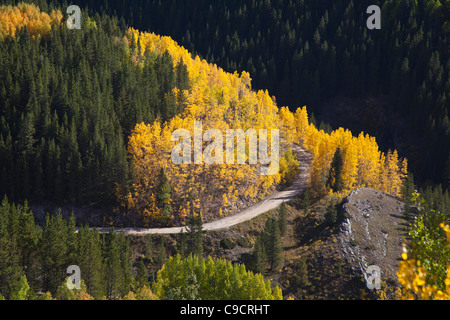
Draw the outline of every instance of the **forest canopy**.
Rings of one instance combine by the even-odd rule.
[[[261,176],[256,165],[219,165],[175,166],[168,157],[172,148],[171,133],[178,128],[192,128],[195,121],[202,120],[204,129],[215,128],[224,132],[228,129],[281,129],[283,148],[289,148],[292,143],[300,144],[314,155],[310,184],[318,196],[328,193],[327,182],[333,156],[338,147],[343,153],[342,190],[349,191],[361,186],[373,187],[397,196],[407,172],[407,161],[399,157],[397,151],[381,152],[374,138],[362,133],[357,137],[342,128],[327,134],[310,121],[306,107],[298,108],[294,114],[286,107],[279,108],[274,97],[266,90],[253,90],[249,72],[229,73],[217,66],[190,54],[187,50],[169,37],[130,28],[122,31],[114,18],[96,16],[94,24],[90,18],[85,19],[81,30],[70,30],[62,24],[53,27],[47,40],[34,39],[26,28],[3,41],[1,73],[4,78],[0,92],[2,107],[0,113],[0,146],[2,153],[0,164],[2,179],[1,191],[14,201],[27,199],[33,202],[51,201],[58,204],[107,205],[118,207],[132,222],[146,225],[183,223],[189,215],[201,213],[205,219],[213,219],[232,213],[241,201],[253,202],[270,192],[286,175],[286,171],[270,176]]]
[[[293,147],[303,148],[313,156],[308,183],[308,198],[320,199],[330,194],[340,197],[360,187],[370,187],[405,200],[415,190],[406,153],[383,145],[370,133],[317,123],[312,112],[320,112],[323,102],[341,93],[355,98],[367,95],[389,95],[389,112],[398,109],[404,121],[424,134],[412,156],[416,168],[428,164],[422,175],[445,185],[448,169],[450,60],[448,44],[450,1],[384,1],[383,6],[383,30],[376,34],[354,26],[365,19],[357,14],[366,2],[336,1],[329,7],[318,1],[254,1],[250,3],[218,1],[215,6],[175,6],[170,2],[137,2],[135,18],[125,9],[120,18],[83,11],[82,29],[67,29],[59,6],[38,1],[43,7],[26,4],[0,6],[0,195],[5,196],[0,208],[0,298],[17,299],[186,299],[282,299],[282,291],[259,274],[249,271],[242,265],[198,255],[166,257],[164,240],[160,240],[157,257],[141,256],[136,274],[129,239],[112,228],[106,235],[86,226],[76,227],[76,218],[64,219],[60,210],[46,216],[39,226],[29,206],[101,208],[110,213],[100,224],[152,227],[193,224],[197,229],[193,238],[202,240],[201,223],[232,214],[294,181],[300,166]],[[174,164],[170,155],[176,143],[171,134],[178,129],[192,130],[200,120],[204,130],[215,129],[221,134],[229,129],[279,130],[282,154],[278,173],[271,175],[260,175],[261,164],[250,163],[248,150],[231,149],[232,156],[243,154],[244,164]],[[448,291],[448,268],[433,265],[436,254],[448,255],[448,247],[442,236],[449,234],[448,217],[435,214],[448,208],[448,194],[438,187],[429,211],[415,220],[410,233],[414,250],[405,255],[399,271],[400,280],[413,291],[403,293],[428,296],[435,284]],[[157,28],[173,28],[173,38],[145,30],[153,25],[144,18],[151,5],[177,17],[170,26],[162,20]],[[66,290],[64,268],[75,263],[82,268],[84,276],[81,292],[75,294]],[[206,25],[201,28],[186,21],[182,9],[200,9],[191,15]],[[158,271],[156,281],[150,286],[145,263],[149,259]],[[218,8],[226,8],[215,22],[210,19]],[[126,20],[146,25],[144,29],[126,25]],[[270,270],[277,269],[279,260],[272,257]],[[275,235],[284,228],[269,224]],[[126,4],[120,0],[113,0],[116,9]],[[432,239],[438,251],[423,239]],[[302,13],[296,20],[292,16],[294,10]],[[281,242],[276,240],[276,252],[281,251]],[[388,15],[406,12],[398,19]],[[393,36],[387,37],[384,30],[390,29]],[[217,22],[223,23],[224,29],[218,29]],[[267,271],[263,262],[258,268]]]
[[[49,14],[40,11],[38,6],[21,3],[16,6],[2,6],[0,9],[0,40],[4,40],[7,36],[15,37],[17,32],[19,32],[22,28],[26,27],[30,35],[33,37],[37,35],[41,36],[45,36],[49,34],[53,25],[57,25],[62,21],[63,16],[60,10],[54,10]]]
[[[248,71],[253,80],[252,84],[255,89],[267,89],[276,97],[278,106],[289,106],[294,113],[298,106],[306,106],[318,121],[317,127],[325,117],[325,109],[331,106],[333,112],[337,101],[361,101],[374,97],[386,107],[368,105],[382,114],[364,110],[353,123],[349,121],[351,108],[338,117],[334,114],[326,119],[335,129],[342,125],[354,132],[364,131],[376,137],[382,151],[397,148],[401,157],[407,157],[418,182],[425,184],[443,184],[444,188],[448,187],[450,176],[450,103],[448,95],[450,83],[450,1],[420,0],[382,0],[375,3],[370,0],[312,0],[290,1],[261,0],[247,1],[228,0],[187,2],[182,0],[152,1],[136,1],[131,8],[128,0],[79,0],[79,5],[95,10],[101,9],[110,14],[116,14],[130,25],[142,31],[149,31],[170,36],[190,51],[230,72]],[[367,8],[374,3],[382,8],[382,29],[373,31],[366,28]]]

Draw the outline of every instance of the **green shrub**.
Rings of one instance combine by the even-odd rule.
[[[225,249],[232,249],[236,247],[236,243],[231,239],[227,237],[227,238],[222,239],[220,242],[221,247]]]
[[[329,204],[327,207],[324,217],[325,219],[325,223],[328,225],[334,225],[337,221],[337,211],[336,207],[333,204]]]
[[[241,238],[237,239],[237,245],[238,245],[245,248],[251,248],[252,246],[252,244],[250,240],[246,237],[239,237]]]

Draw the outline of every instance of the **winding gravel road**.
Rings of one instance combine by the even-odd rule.
[[[310,169],[310,165],[312,161],[312,155],[299,146],[294,144],[291,149],[296,153],[300,163],[300,169],[298,174],[292,185],[282,191],[277,191],[266,199],[251,206],[236,214],[214,221],[203,224],[203,230],[215,230],[228,228],[241,223],[252,219],[268,211],[278,207],[282,203],[292,199],[306,188]],[[126,228],[116,229],[116,232],[128,234],[142,235],[153,234],[173,234],[187,232],[186,227],[154,228],[138,228],[128,227]],[[98,232],[105,233],[109,232],[110,228],[97,228]]]

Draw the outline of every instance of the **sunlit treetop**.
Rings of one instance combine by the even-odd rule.
[[[0,40],[4,40],[6,37],[10,36],[14,38],[19,31],[25,26],[32,37],[37,35],[44,36],[50,33],[53,24],[59,24],[63,18],[63,14],[58,10],[54,10],[49,14],[40,11],[39,7],[32,4],[21,3],[16,6],[0,6]]]

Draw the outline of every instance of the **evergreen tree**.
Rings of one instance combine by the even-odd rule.
[[[330,226],[335,224],[337,221],[337,210],[335,205],[331,203],[327,205],[326,211],[324,216],[325,220],[325,223]]]
[[[120,279],[121,280],[120,285],[120,293],[122,297],[131,290],[134,289],[134,282],[135,280],[133,275],[132,256],[131,249],[129,244],[129,240],[127,239],[123,233],[119,237],[119,242],[120,260],[121,264],[120,268],[122,272]]]
[[[187,255],[187,237],[185,232],[183,232],[178,235],[177,248],[177,254],[178,254],[183,258],[185,258]]]
[[[147,239],[145,249],[145,257],[146,259],[151,261],[153,256],[153,237],[150,233],[147,237]]]
[[[188,253],[199,256],[202,256],[203,252],[204,235],[202,218],[201,214],[197,214],[193,213],[189,219],[187,227],[188,233]]]
[[[285,235],[287,226],[287,211],[286,204],[283,202],[280,206],[279,210],[278,223],[280,231],[280,235],[283,236]]]
[[[138,265],[136,280],[136,284],[137,288],[141,288],[145,286],[149,286],[148,278],[148,274],[144,263],[141,259]]]
[[[296,263],[295,268],[296,266],[295,275],[295,281],[298,286],[306,286],[310,285],[310,282],[308,274],[308,266],[305,258],[301,257]]]
[[[21,124],[17,140],[17,152],[25,157],[32,155],[34,151],[34,146],[35,140],[34,136],[36,132],[34,122],[34,118],[33,113],[29,112],[24,116],[22,113],[20,122]]]
[[[407,178],[403,180],[402,191],[402,197],[405,202],[410,203],[412,195],[415,190],[414,177],[412,173],[408,173],[408,174]]]
[[[272,217],[267,219],[264,231],[264,242],[266,250],[267,258],[270,267],[273,271],[282,261],[282,249],[281,236],[278,221]]]
[[[305,213],[306,215],[309,211],[309,210],[311,203],[309,188],[306,188],[302,195],[301,200],[301,206]]]
[[[100,236],[97,230],[90,230],[87,225],[78,230],[78,241],[77,239],[78,247],[78,265],[79,265],[83,280],[84,280],[88,290],[95,299],[100,299],[105,295],[105,291],[103,275],[104,269],[102,258],[102,250],[100,240]]]
[[[106,297],[109,299],[116,299],[120,298],[121,290],[120,292],[123,281],[123,274],[121,262],[120,257],[120,246],[117,235],[111,227],[109,233],[105,237],[105,243],[103,251],[103,257],[105,269],[104,270],[104,278],[106,289]]]
[[[20,266],[19,255],[15,254],[11,254],[18,252],[17,239],[17,234],[14,230],[19,226],[15,226],[14,222],[19,220],[15,218],[17,213],[14,205],[10,205],[7,198],[5,197],[2,202],[0,209],[0,294],[5,297],[10,297],[14,292],[14,284],[18,283],[23,274],[23,270]]]
[[[339,192],[343,190],[342,173],[343,161],[342,152],[340,147],[338,147],[335,152],[331,163],[330,171],[329,171],[327,180],[326,185],[334,191],[332,192]]]
[[[187,68],[182,58],[178,63],[175,68],[176,82],[176,87],[180,90],[188,90],[190,87],[189,78],[189,74]]]
[[[262,237],[258,237],[253,249],[252,257],[253,259],[252,263],[253,269],[255,272],[264,274],[266,270],[267,262],[266,249],[264,245],[264,242]]]
[[[76,232],[76,222],[74,213],[72,212],[68,220],[64,219],[64,221],[66,225],[66,237],[67,249],[66,260],[69,264],[70,265],[76,264],[78,260],[77,250],[78,244],[78,238]]]
[[[35,288],[39,286],[39,258],[38,254],[39,250],[38,244],[40,239],[41,233],[39,228],[35,223],[33,214],[27,204],[26,201],[23,206],[19,206],[18,209],[20,213],[19,217],[18,244],[18,250],[17,254],[20,255],[20,263],[25,273],[27,279],[30,279],[29,284]]]
[[[167,254],[165,246],[164,238],[161,237],[160,241],[158,245],[158,250],[156,259],[155,264],[157,269],[161,269],[162,265],[163,266],[167,259]]]
[[[51,216],[47,214],[44,228],[39,246],[40,250],[40,255],[42,270],[43,290],[54,293],[59,285],[65,277],[65,272],[68,266],[72,264],[67,259],[68,254],[67,229],[67,225],[59,209],[55,214]]]
[[[171,198],[171,188],[166,175],[165,175],[163,167],[162,169],[161,167],[159,177],[159,184],[157,188],[157,203],[158,207],[162,210],[164,220],[167,225],[171,217],[172,212],[172,208],[170,204]]]

